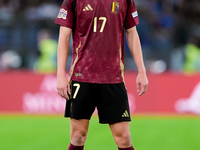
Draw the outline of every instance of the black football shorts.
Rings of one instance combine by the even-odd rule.
[[[65,117],[68,117],[76,119],[90,119],[96,107],[98,111],[99,121],[101,123],[112,123],[126,121],[131,121],[130,114],[128,99],[127,95],[127,91],[123,82],[122,83],[114,84],[106,84],[86,83],[82,82],[72,81],[71,86],[71,91],[70,100],[67,100],[65,111]]]

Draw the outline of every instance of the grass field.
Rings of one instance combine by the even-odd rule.
[[[68,145],[70,140],[69,135],[70,130],[69,119],[64,119],[62,115],[48,116],[40,116],[18,115],[0,115],[0,150],[67,150]],[[136,150],[200,150],[200,117],[194,116],[150,116],[139,115],[135,116],[132,116],[131,129],[131,133],[133,144]],[[88,138],[85,146],[85,150],[118,150],[115,144],[110,131],[108,125],[102,125],[98,123],[98,117],[93,117],[91,121],[89,129]]]

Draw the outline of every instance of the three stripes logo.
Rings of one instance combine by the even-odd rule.
[[[89,3],[83,10],[84,11],[92,11],[93,9]]]
[[[119,9],[119,3],[117,2],[111,2],[111,12],[113,13],[117,13]]]
[[[122,116],[123,117],[129,117],[129,115],[126,109]]]

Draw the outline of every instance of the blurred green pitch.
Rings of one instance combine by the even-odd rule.
[[[62,115],[41,115],[43,116],[37,115],[33,116],[29,115],[0,115],[0,149],[3,150],[68,150],[67,149],[70,139],[70,128],[69,119],[62,118]],[[131,125],[130,127],[133,144],[136,150],[200,150],[200,116],[155,116],[133,115]],[[108,125],[102,125],[98,123],[98,118],[94,116],[90,122],[88,137],[85,147],[85,150],[118,150],[115,144]]]

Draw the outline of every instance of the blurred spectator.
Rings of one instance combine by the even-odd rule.
[[[192,35],[189,42],[185,47],[185,60],[183,66],[183,71],[188,74],[200,73],[200,35],[200,30],[196,32],[199,34],[199,35],[193,36]]]
[[[51,32],[46,29],[43,29],[38,32],[38,45],[40,53],[40,55],[34,65],[34,69],[36,72],[43,73],[55,73],[56,71],[57,63],[56,59],[57,49],[58,43],[57,45],[57,40],[54,40],[52,37]]]

